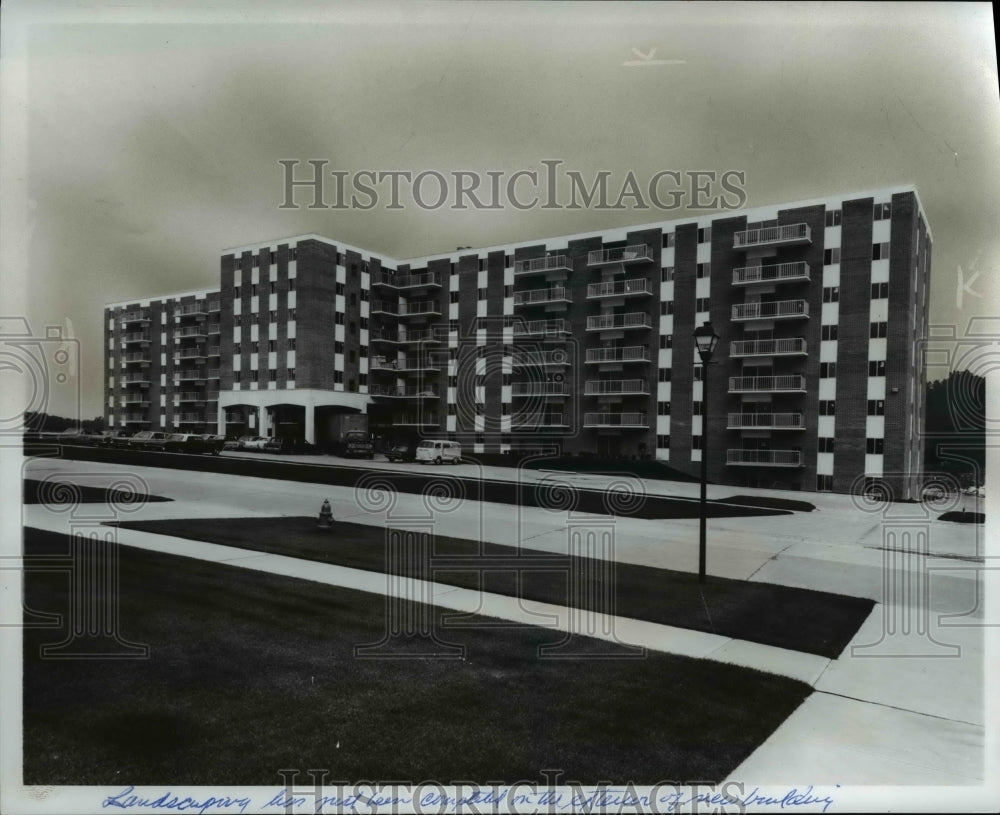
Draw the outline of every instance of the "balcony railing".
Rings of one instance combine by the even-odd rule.
[[[589,396],[600,395],[629,395],[634,394],[649,395],[649,386],[647,381],[640,379],[630,379],[628,380],[588,380],[585,385],[585,394]]]
[[[433,301],[419,301],[421,302],[405,303],[401,304],[398,309],[398,316],[403,317],[435,314],[440,315],[441,311],[440,303]]]
[[[570,303],[571,299],[565,287],[558,286],[544,289],[516,292],[514,293],[513,302],[514,306],[536,305],[548,303],[563,302]]]
[[[735,430],[750,429],[800,430],[805,428],[803,413],[760,413],[732,413],[728,414],[727,428]]]
[[[207,329],[204,325],[185,326],[175,332],[175,336],[179,338],[199,337],[203,337],[207,335]]]
[[[520,413],[513,413],[511,419],[511,427],[519,430],[545,428],[563,428],[568,426],[563,413],[548,413],[542,414]]]
[[[174,379],[177,381],[185,382],[192,381],[204,381],[205,375],[201,372],[196,370],[188,371],[183,370],[175,372]]]
[[[196,413],[182,413],[176,417],[180,423],[198,424],[202,424],[205,422],[205,418],[202,414]]]
[[[749,449],[727,449],[727,464],[732,465],[777,466],[789,466],[794,467],[801,466],[801,452],[797,450],[771,450]]]
[[[397,317],[399,316],[399,304],[394,302],[379,300],[372,300],[370,306],[370,316],[378,315],[382,314]]]
[[[143,332],[133,332],[123,335],[123,344],[142,343],[150,343],[150,334]]]
[[[206,401],[206,395],[196,392],[183,392],[177,395],[180,402],[202,402]]]
[[[516,353],[512,356],[512,367],[560,366],[566,366],[570,364],[570,357],[564,350],[556,350],[555,351],[535,352],[530,352],[524,351]]]
[[[631,246],[590,251],[587,258],[587,266],[595,266],[641,261],[652,261],[646,244],[636,244]]]
[[[571,265],[566,255],[561,254],[528,260],[515,261],[514,266],[514,275],[534,274],[555,271],[571,271]]]
[[[584,427],[593,428],[609,427],[614,428],[648,428],[647,414],[643,412],[611,413],[596,413],[584,413]]]
[[[131,363],[150,363],[150,355],[146,352],[135,352],[131,353],[123,354],[123,361],[128,364]]]
[[[204,301],[197,301],[199,302],[188,304],[184,304],[175,309],[175,316],[198,316],[207,314],[209,311],[209,305]]]
[[[209,300],[207,306],[209,313],[220,312],[220,300]]]
[[[220,379],[220,369],[209,369],[207,372],[207,379]]]
[[[797,374],[790,375],[752,376],[745,376],[729,377],[729,393],[758,392],[805,392],[805,377]]]
[[[587,349],[585,363],[589,364],[621,362],[650,362],[648,346],[626,346],[628,347],[596,348]]]
[[[765,339],[733,341],[730,346],[730,357],[767,356],[796,355],[803,355],[807,353],[805,338],[782,338],[780,339]]]
[[[209,335],[215,335],[221,333],[221,325],[216,322],[214,323],[210,323],[207,328]]]
[[[125,414],[125,419],[127,423],[134,423],[149,424],[150,422],[149,418],[145,414],[137,413]]]
[[[375,358],[370,362],[369,369],[373,371],[388,371],[405,372],[431,370],[439,370],[447,365],[448,357],[441,355],[429,355],[422,358],[417,357],[398,359],[383,359]]]
[[[538,396],[567,396],[568,392],[565,384],[561,382],[516,382],[511,385],[511,392],[513,397]]]
[[[525,323],[517,322],[513,324],[513,336],[562,334],[569,333],[569,325],[564,319],[550,319],[548,320],[539,320],[529,321]]]
[[[124,385],[150,385],[150,379],[148,374],[131,374],[121,378]]]
[[[185,349],[174,353],[174,360],[197,359],[205,358],[207,354],[204,349],[198,348],[193,348],[191,349]]]
[[[745,285],[764,282],[779,282],[810,281],[810,269],[808,263],[802,262],[792,262],[779,264],[733,268],[733,285]]]
[[[369,386],[369,394],[373,396],[392,398],[440,398],[438,390],[428,387],[401,386]]]
[[[732,321],[741,321],[761,319],[809,318],[809,303],[803,299],[791,300],[743,303],[732,305]]]
[[[648,329],[652,327],[649,315],[644,312],[633,312],[624,314],[597,315],[588,317],[586,329],[590,331],[621,329]]]
[[[123,313],[120,318],[122,323],[133,323],[137,322],[141,323],[150,321],[150,317],[148,312],[144,310],[134,310]]]
[[[429,342],[438,343],[442,340],[436,336],[434,329],[421,330],[399,331],[384,330],[377,332],[373,332],[370,337],[370,341],[375,342],[385,342],[399,344],[404,344],[422,342]]]
[[[376,273],[372,275],[371,286],[383,286],[398,289],[440,287],[441,283],[440,273],[434,272],[429,272],[420,274],[390,275],[383,273]]]
[[[789,225],[752,229],[734,233],[734,249],[743,249],[766,246],[776,244],[798,244],[811,242],[811,236],[810,227],[804,223],[798,223]]]
[[[653,294],[652,289],[648,280],[643,278],[629,280],[607,281],[589,284],[587,288],[587,299],[593,299],[612,297],[622,297]]]
[[[144,395],[141,396],[137,395],[125,395],[122,400],[122,404],[129,405],[148,406],[150,403],[148,398]]]

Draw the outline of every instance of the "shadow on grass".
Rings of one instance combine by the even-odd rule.
[[[181,519],[119,522],[121,527],[378,572],[386,571],[461,587],[555,604],[607,611],[601,605],[613,590],[615,615],[727,636],[830,658],[838,657],[874,607],[871,600],[778,585],[713,577],[702,587],[692,573],[617,563],[613,571],[602,561],[435,535],[431,564],[418,560],[418,547],[405,547],[405,560],[387,566],[386,528],[338,521],[332,531],[318,530],[316,519],[305,517],[271,518]],[[571,578],[581,580],[571,588]]]
[[[535,627],[448,630],[448,639],[465,649],[462,659],[357,659],[353,648],[382,639],[387,616],[381,596],[209,562],[120,547],[121,636],[151,645],[148,660],[48,660],[38,657],[41,645],[62,640],[66,630],[30,628],[24,630],[24,783],[31,785],[218,784],[279,785],[281,768],[328,768],[332,778],[347,780],[512,782],[540,778],[542,769],[561,769],[573,781],[652,784],[665,779],[722,780],[768,737],[812,690],[805,683],[740,667],[657,653],[631,660],[552,660],[539,657],[539,646],[561,639],[561,632]],[[25,573],[25,603],[29,608],[67,615],[72,603],[65,574],[30,570]],[[27,528],[24,549],[28,557],[63,552],[69,544],[63,535]]]
[[[55,505],[70,503],[92,503],[137,504],[148,502],[157,502],[172,501],[172,499],[161,496],[141,494],[120,490],[110,490],[106,488],[55,481],[42,481],[34,479],[23,479],[23,503]]]

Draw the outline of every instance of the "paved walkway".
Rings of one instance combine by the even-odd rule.
[[[976,528],[927,520],[920,522],[929,535],[928,551],[954,551],[960,558],[904,558],[891,533],[894,528],[913,528],[914,520],[865,516],[842,496],[824,496],[820,512],[759,518],[713,519],[709,522],[709,571],[713,574],[869,596],[878,601],[872,614],[839,659],[834,660],[692,631],[621,618],[613,622],[617,638],[656,650],[739,664],[808,681],[816,691],[730,778],[761,783],[868,784],[979,784],[984,776],[983,620],[977,599]],[[594,522],[597,516],[456,500],[428,508],[420,496],[380,494],[357,495],[347,488],[152,468],[129,468],[150,491],[176,500],[144,505],[130,519],[315,515],[323,498],[330,498],[335,517],[382,526],[423,514],[432,518],[439,534],[470,537],[546,551],[565,552],[568,529]],[[414,581],[387,580],[386,575],[129,530],[118,530],[121,544],[171,553],[382,594],[398,591],[412,598]],[[616,555],[620,561],[695,571],[697,521],[654,521],[616,517]],[[595,635],[608,628],[607,620],[564,608],[432,583],[428,588],[438,606],[537,624],[536,614],[550,614],[559,630],[569,630],[571,617]],[[123,477],[121,466],[48,459],[30,462],[27,474],[101,486]],[[930,580],[928,601],[915,606],[887,593],[885,575]],[[24,524],[58,532],[68,529],[69,515],[30,505],[24,508]],[[941,621],[943,613],[965,615]],[[919,505],[907,505],[909,514],[920,511]]]

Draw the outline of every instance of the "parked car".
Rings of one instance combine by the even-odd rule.
[[[166,442],[168,433],[159,431],[139,431],[130,438],[128,443],[129,449],[142,450],[161,450]]]
[[[426,463],[431,462],[438,464],[449,462],[456,464],[461,463],[462,448],[458,442],[439,440],[425,440],[420,442],[416,448],[415,460]]]
[[[391,462],[401,461],[406,461],[410,462],[415,460],[416,456],[414,445],[406,443],[400,443],[391,446],[386,453],[387,460]]]
[[[108,447],[117,446],[115,441],[128,439],[130,435],[127,431],[121,430],[105,430],[93,436],[93,443],[98,446]]]
[[[230,436],[225,438],[222,448],[224,451],[231,450],[235,451],[240,449],[239,444],[239,439],[235,437]]]
[[[202,434],[201,438],[203,439],[206,448],[203,452],[215,455],[218,455],[224,448],[226,441],[226,437],[218,434]]]
[[[265,444],[267,443],[268,439],[260,436],[244,436],[239,439],[237,449],[242,450],[263,450]]]
[[[194,434],[178,433],[169,435],[163,446],[164,450],[170,452],[198,454],[211,452],[210,446],[202,434]]]
[[[128,448],[132,439],[133,434],[127,431],[120,431],[121,435],[111,436],[109,443],[112,448]]]

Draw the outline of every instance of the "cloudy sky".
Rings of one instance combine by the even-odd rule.
[[[101,311],[104,303],[217,285],[220,249],[311,231],[400,258],[683,216],[688,212],[514,209],[460,212],[416,207],[330,210],[283,209],[283,160],[324,159],[335,170],[473,172],[539,170],[545,158],[590,177],[600,170],[647,179],[662,170],[743,171],[748,207],[909,182],[917,185],[934,237],[931,320],[964,328],[970,316],[995,313],[990,277],[1000,266],[997,214],[1000,210],[1000,113],[992,13],[988,4],[784,4],[284,3],[267,11],[249,3],[207,10],[149,3],[67,7],[39,2],[2,7],[3,262],[4,314],[25,314],[36,333],[48,325],[63,325],[79,340],[82,356],[78,377],[85,417],[101,413]]]

